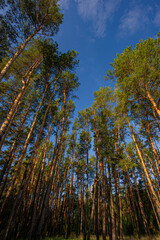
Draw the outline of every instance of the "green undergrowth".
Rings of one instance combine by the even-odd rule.
[[[142,236],[142,237],[127,236],[126,236],[122,239],[125,240],[160,240],[160,235],[156,235],[158,236],[153,236],[149,238],[149,237]],[[45,238],[45,240],[67,240],[64,238]],[[83,236],[82,238],[78,237],[80,238],[68,238],[68,240],[83,240]],[[96,237],[94,236],[89,239],[91,240],[96,240]],[[103,240],[103,238],[101,237],[98,239]],[[107,237],[106,240],[109,240],[109,237]]]

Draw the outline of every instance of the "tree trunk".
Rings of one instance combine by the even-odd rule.
[[[128,190],[130,190],[127,192],[130,192],[130,197],[132,204],[134,215],[134,217],[136,225],[137,234],[139,235],[139,224],[137,214],[135,203],[136,199],[134,198],[132,188],[129,177],[128,170],[126,173],[126,178],[128,186]]]
[[[131,169],[132,174],[134,181],[137,193],[139,204],[142,216],[144,226],[145,232],[148,236],[150,236],[150,232],[147,221],[145,214],[145,213],[142,202],[139,192],[136,179],[134,173],[133,169]]]
[[[106,190],[105,187],[105,183],[104,168],[103,159],[100,159],[100,165],[101,179],[101,183],[102,199],[102,232],[103,240],[106,240],[106,213],[105,215],[106,211],[106,203],[105,194]]]
[[[112,225],[111,223],[112,227],[112,240],[116,240],[116,233],[115,224],[114,209],[113,198],[112,191],[111,176],[110,167],[108,162],[108,172],[109,182],[110,196],[110,207],[111,211],[110,209],[111,213],[111,221]]]
[[[17,135],[14,141],[10,150],[10,153],[7,160],[5,165],[1,173],[0,179],[0,183],[1,185],[4,176],[5,174],[5,177],[2,185],[1,186],[0,196],[1,196],[5,187],[5,186],[7,179],[12,163],[14,159],[13,159],[15,151],[16,151],[16,147],[15,146],[18,140],[20,140],[20,136],[21,130],[26,120],[27,116],[29,112],[30,107],[32,103],[32,101],[31,101],[28,107],[24,117],[22,120],[17,132]]]
[[[119,170],[118,173],[118,193],[119,199],[118,197],[119,201],[119,217],[120,219],[119,230],[120,228],[119,233],[119,240],[123,240],[123,232],[122,217],[122,205],[121,201],[120,188],[119,174]]]
[[[95,209],[95,199],[96,195],[97,181],[95,181],[93,187],[94,188],[93,199],[91,211],[91,214],[89,224],[87,238],[87,240],[91,239],[90,238],[90,236],[91,226],[93,222]]]
[[[156,208],[159,219],[160,217],[160,204],[157,196],[152,185],[151,181],[146,168],[143,158],[142,154],[139,147],[135,136],[131,125],[129,119],[128,115],[126,114],[128,125],[129,125],[133,140],[135,144],[138,154],[140,158],[141,162],[146,178],[149,185],[150,191],[153,197],[153,198]]]
[[[155,148],[152,138],[150,130],[149,120],[148,119],[148,114],[147,117],[147,123],[146,123],[147,125],[146,129],[148,137],[149,145],[150,143],[155,159],[154,157],[155,161],[156,168],[158,175],[159,183],[160,185],[160,170],[159,168],[160,164],[160,160],[159,155],[156,149]]]
[[[152,193],[150,196],[150,192],[148,188],[149,188],[146,183],[143,175],[141,172],[141,170],[139,167],[138,170],[140,174],[142,180],[144,184],[145,188],[147,192],[147,194],[151,203],[154,214],[157,222],[157,224],[160,230],[160,222],[158,218],[156,210],[152,199]]]
[[[0,81],[2,80],[5,75],[9,70],[10,67],[18,57],[23,51],[28,43],[41,29],[43,25],[41,24],[39,28],[35,30],[33,34],[30,35],[18,49],[18,50],[9,60],[6,64],[4,68],[1,70],[0,77]]]
[[[156,102],[155,102],[150,93],[149,91],[147,94],[147,97],[154,109],[160,118],[160,109],[158,109]]]
[[[33,130],[36,123],[37,118],[41,107],[43,102],[44,98],[48,85],[46,85],[41,101],[34,117],[34,119],[26,140],[21,154],[18,161],[16,168],[15,174],[13,178],[12,177],[12,182],[8,190],[8,192],[10,192],[15,181],[17,177],[21,167],[23,158],[26,152],[30,139],[32,135]],[[23,189],[21,189],[13,205],[12,209],[8,223],[6,230],[5,236],[5,240],[7,238],[10,227],[12,220],[13,217],[15,212],[15,209],[17,202],[21,196]],[[23,183],[24,185],[25,178],[28,168],[27,168],[23,177],[23,179],[21,187],[22,187]]]
[[[54,164],[52,168],[51,173],[52,173],[50,178],[48,187],[45,198],[44,203],[40,220],[37,233],[37,237],[40,238],[43,225],[44,224],[45,216],[49,206],[49,198],[52,187],[53,180],[54,178],[56,165],[58,161],[60,148],[62,145],[62,143],[65,131],[65,115],[66,99],[66,91],[64,87],[64,97],[62,109],[63,111],[63,115],[61,131],[58,142],[56,149],[56,152]]]
[[[14,102],[6,118],[1,127],[0,132],[0,142],[2,138],[5,133],[6,130],[11,121],[12,119],[13,121],[13,115],[15,115],[17,111],[20,104],[20,102],[25,93],[26,90],[29,85],[31,76],[35,69],[39,66],[42,61],[41,57],[40,59],[37,60],[29,69],[24,77],[25,79],[27,76],[27,79],[25,83],[23,85],[19,93],[14,101]],[[3,141],[5,140],[4,138]]]
[[[96,239],[99,240],[99,187],[98,174],[99,170],[98,172],[98,159],[99,161],[98,156],[98,148],[96,148],[96,179],[97,183],[96,190],[96,206],[95,211],[96,209],[95,216],[95,227]]]

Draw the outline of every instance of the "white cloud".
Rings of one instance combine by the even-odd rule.
[[[89,24],[89,26],[96,37],[104,37],[106,33],[107,28],[107,24],[111,21],[122,0],[67,0],[59,0],[60,5],[63,10],[64,10],[68,9],[70,4],[74,2],[77,6],[78,12],[81,18],[86,22],[91,22],[91,27]],[[132,0],[130,6],[129,10],[125,10],[124,14],[121,18],[120,21],[119,30],[120,30],[119,34],[122,36],[126,34],[133,35],[137,31],[145,28],[146,24],[152,21],[156,26],[160,26],[160,15],[159,6],[156,5],[151,7],[150,5],[142,6],[144,5],[134,5],[138,2],[133,0]],[[151,16],[154,11],[154,16],[155,16],[153,21],[151,20]]]
[[[114,13],[117,9],[121,0],[75,0],[76,4],[77,2],[78,11],[80,15],[83,19],[85,21],[87,20],[92,22],[92,28],[94,32],[97,37],[104,37],[104,36],[106,32],[106,27],[107,21],[111,19],[112,18]]]
[[[145,25],[148,21],[147,10],[139,7],[137,6],[133,7],[135,8],[129,10],[129,11],[125,13],[121,19],[121,22],[119,27],[121,31],[121,34],[133,34],[138,30],[144,27]]]

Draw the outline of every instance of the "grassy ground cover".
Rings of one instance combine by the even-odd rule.
[[[157,236],[152,236],[151,238],[143,236],[139,237],[130,236],[126,236],[125,235],[124,240],[160,240],[160,235],[155,235]],[[65,240],[65,238],[45,238],[45,240]],[[70,238],[67,240],[83,240],[83,238]],[[93,236],[89,239],[92,240],[96,240],[96,238],[97,237]],[[109,240],[109,237],[107,237],[106,240]],[[101,237],[100,237],[100,240],[104,239]]]

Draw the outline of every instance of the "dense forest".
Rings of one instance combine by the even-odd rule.
[[[108,87],[102,87],[94,93],[94,101],[92,105],[78,113],[76,118],[74,118],[76,90],[80,84],[75,70],[78,64],[78,53],[72,49],[63,53],[59,51],[58,43],[53,40],[63,19],[57,0],[2,0],[0,4],[1,11],[0,20],[0,88],[1,102],[0,121],[1,125],[0,136],[0,239],[38,239],[48,237],[62,237],[67,238],[74,236],[89,240],[91,236],[95,235],[97,240],[101,237],[105,240],[108,236],[110,240],[122,240],[126,236],[133,236],[137,239],[141,236],[152,236],[160,233],[160,146],[159,141],[160,119],[160,34],[154,39],[141,40],[135,47],[127,47],[122,53],[117,55],[105,77],[106,81],[114,83],[114,88]]]

